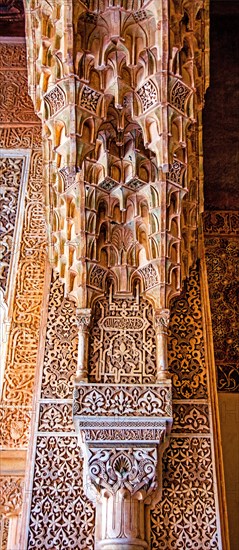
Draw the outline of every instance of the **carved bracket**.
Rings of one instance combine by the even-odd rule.
[[[150,529],[146,519],[147,511],[160,497],[160,451],[166,446],[166,437],[170,430],[172,422],[171,391],[171,381],[165,383],[149,385],[76,384],[74,395],[73,415],[77,433],[84,458],[84,478],[85,492],[96,508],[96,549],[113,550],[120,548],[135,550],[149,547]]]

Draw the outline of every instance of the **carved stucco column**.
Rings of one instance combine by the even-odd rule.
[[[157,477],[158,461],[156,446],[142,447],[133,445],[132,447],[90,448],[86,459],[88,474],[87,478],[95,489],[96,523],[96,548],[104,550],[139,550],[148,547],[148,541],[149,533],[146,528],[146,508],[152,503],[152,495],[158,487]],[[93,490],[87,492],[92,499]]]
[[[36,109],[43,121],[46,200],[52,263],[65,285],[66,294],[75,300],[79,325],[79,344],[74,403],[74,419],[84,457],[85,491],[96,506],[96,548],[113,550],[119,547],[124,550],[149,547],[150,532],[148,510],[160,496],[160,456],[172,423],[172,397],[167,362],[167,331],[171,298],[180,293],[182,283],[196,257],[196,227],[199,173],[197,135],[198,113],[202,108],[207,79],[202,68],[206,66],[208,30],[208,0],[147,0],[111,0],[85,0],[57,3],[40,0],[37,5],[30,1],[27,12],[29,75],[29,87]],[[88,347],[91,309],[94,328]]]
[[[170,317],[170,309],[163,309],[160,311],[156,311],[154,320],[156,337],[156,367],[157,365],[156,377],[157,381],[165,380],[169,377],[168,364],[168,354],[167,349],[168,333],[168,329]]]

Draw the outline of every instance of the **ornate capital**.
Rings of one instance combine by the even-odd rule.
[[[156,332],[159,331],[166,332],[167,334],[168,325],[169,327],[170,315],[170,310],[168,309],[161,309],[160,311],[156,310],[155,315],[155,326]]]
[[[77,323],[80,330],[84,330],[88,329],[91,319],[91,309],[85,308],[86,309],[80,308],[79,307],[76,311],[76,313]]]
[[[105,489],[113,494],[120,490],[125,489],[132,495],[141,490],[145,490],[145,497],[149,495],[157,486],[157,451],[156,446],[152,447],[140,448],[136,446],[128,448],[123,446],[121,448],[115,447],[111,448],[96,448],[91,447],[89,451],[88,470],[90,479],[97,489]]]

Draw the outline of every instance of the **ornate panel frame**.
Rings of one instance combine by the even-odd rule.
[[[32,151],[29,149],[0,149],[0,162],[3,161],[3,168],[8,159],[22,159],[22,163],[20,177],[18,184],[18,191],[16,199],[17,203],[14,224],[15,226],[13,232],[11,245],[10,258],[6,280],[5,290],[0,287],[0,375],[0,394],[4,377],[4,373],[6,356],[10,326],[10,321],[15,290],[16,275],[21,245],[21,239],[24,216],[24,207],[25,199],[29,176],[31,155]],[[4,196],[5,186],[1,184],[1,194]],[[4,231],[3,229],[2,245],[4,248]],[[4,223],[4,209],[2,213]]]

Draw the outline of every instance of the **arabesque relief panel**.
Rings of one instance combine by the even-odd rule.
[[[194,269],[181,296],[173,302],[170,326],[169,348],[175,350],[175,343],[180,336],[180,348],[185,348],[184,367],[188,387],[193,379],[193,400],[191,392],[178,389],[178,382],[181,378],[181,355],[176,361],[174,352],[172,359],[172,367],[174,394],[174,425],[168,448],[165,453],[163,463],[163,486],[162,499],[151,513],[152,528],[151,535],[151,546],[154,550],[174,548],[219,548],[214,487],[211,429],[209,414],[210,407],[207,394],[207,376],[204,352],[204,344],[201,321],[201,301],[199,279],[199,271]],[[49,403],[44,389],[47,377],[52,373],[49,369],[53,358],[54,370],[61,373],[61,364],[64,360],[64,351],[68,340],[68,376],[70,381],[77,362],[74,344],[75,336],[70,327],[75,325],[75,309],[72,302],[63,297],[63,286],[54,276],[51,286],[48,314],[45,355],[43,369],[43,381],[34,475],[28,548],[40,547],[47,550],[52,544],[63,550],[66,544],[71,548],[94,550],[94,509],[82,489],[82,474],[83,462],[72,430],[71,417],[71,400],[62,398],[62,390],[54,384]],[[186,329],[192,327],[192,318],[199,321],[199,327],[195,334]],[[63,480],[69,477],[72,482],[68,488],[68,483]],[[67,381],[67,371],[64,367],[64,376]],[[99,438],[104,437],[99,427]],[[92,336],[92,350],[94,335],[93,331]],[[197,359],[195,363],[195,350]]]
[[[1,413],[3,432],[3,447],[20,449],[27,448],[29,435],[29,425],[31,418],[31,407],[38,349],[40,320],[43,292],[46,251],[46,235],[42,186],[42,168],[41,131],[39,121],[36,117],[30,99],[26,99],[27,109],[22,97],[28,97],[26,70],[26,59],[25,44],[0,44],[1,58],[0,66],[2,78],[10,85],[2,88],[2,100],[4,120],[0,125],[0,144],[4,151],[1,161],[4,165],[3,175],[7,186],[11,186],[11,202],[9,206],[5,202],[9,195],[5,193],[3,197],[4,205],[3,211],[5,215],[4,224],[11,205],[11,235],[9,235],[9,222],[8,225],[7,242],[12,239],[15,228],[16,215],[23,217],[23,227],[17,236],[16,249],[19,255],[18,266],[13,267],[16,273],[15,293],[8,319],[9,327],[8,346],[2,392]],[[24,177],[26,190],[23,196],[21,205],[17,207],[17,197],[13,190],[18,184],[22,188]],[[28,172],[24,167],[24,175],[20,177],[19,165],[22,161],[19,151],[28,155],[29,161]],[[5,117],[7,110],[12,113],[11,120]],[[8,101],[8,96],[15,106],[13,111]],[[23,122],[17,128],[15,122]],[[5,264],[3,274],[9,268]],[[7,149],[11,152],[8,160]],[[16,162],[13,158],[16,149]],[[18,84],[23,80],[22,87]],[[16,209],[21,207],[20,212]]]
[[[206,262],[213,333],[215,359],[217,370],[217,383],[218,391],[227,392],[239,392],[239,341],[238,336],[239,314],[238,298],[239,278],[239,216],[238,212],[228,211],[219,211],[213,212],[209,211],[204,213],[204,230]]]

